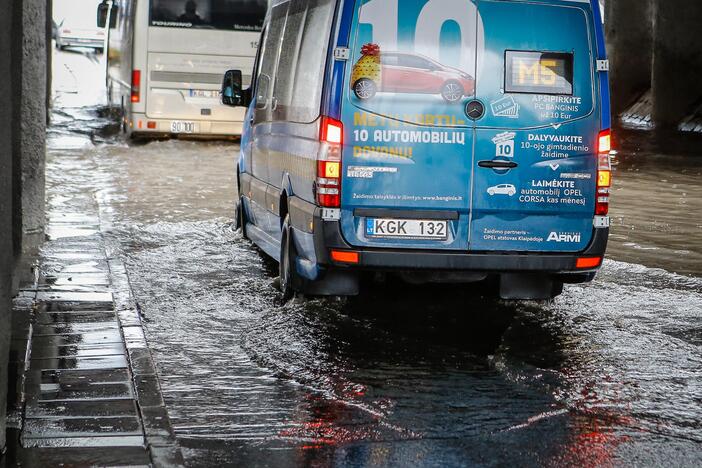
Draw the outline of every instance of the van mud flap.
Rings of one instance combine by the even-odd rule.
[[[358,272],[347,269],[339,269],[335,268],[326,270],[320,275],[320,279],[314,281],[304,280],[301,290],[304,295],[311,296],[357,296],[360,292],[360,284]]]
[[[553,279],[552,275],[524,274],[510,274],[501,274],[500,279],[499,295],[501,299],[510,300],[547,300],[555,297],[561,293],[563,289],[563,283]]]

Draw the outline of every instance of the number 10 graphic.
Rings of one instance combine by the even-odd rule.
[[[429,0],[421,10],[414,24],[404,18],[400,19],[399,0],[372,0],[361,7],[360,22],[371,25],[373,30],[373,42],[380,45],[382,51],[398,51],[400,28],[414,28],[414,52],[421,54],[440,61],[442,28],[449,22],[455,23],[460,31],[460,44],[456,44],[459,48],[460,63],[456,64],[459,68],[471,74],[475,71],[476,52],[480,57],[484,46],[484,34],[482,21],[472,0]],[[408,51],[405,46],[402,51]]]

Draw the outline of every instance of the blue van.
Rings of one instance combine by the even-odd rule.
[[[376,279],[395,274],[411,283],[488,281],[504,299],[547,299],[560,294],[564,283],[591,282],[602,263],[609,233],[610,125],[608,67],[598,0],[273,0],[264,24],[251,87],[243,90],[240,70],[227,71],[222,88],[223,104],[249,107],[236,171],[239,191],[236,222],[243,234],[280,263],[281,290],[288,298],[296,291],[311,295],[354,295],[359,293],[359,278],[369,273]]]

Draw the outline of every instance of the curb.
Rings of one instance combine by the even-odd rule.
[[[142,420],[146,445],[155,466],[184,466],[182,454],[176,440],[164,402],[156,368],[144,332],[137,306],[132,294],[127,271],[122,261],[109,254],[107,260],[115,307],[123,339],[127,352],[127,357],[139,413]]]

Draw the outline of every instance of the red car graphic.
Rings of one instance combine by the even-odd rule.
[[[446,102],[457,102],[464,96],[468,96],[474,94],[475,82],[473,77],[466,73],[455,68],[445,66],[438,62],[422,55],[403,52],[382,52],[380,56],[381,74],[380,82],[376,83],[371,77],[362,77],[353,84],[354,92],[359,99],[365,100],[374,97],[377,92],[411,93],[428,94],[440,94]]]

